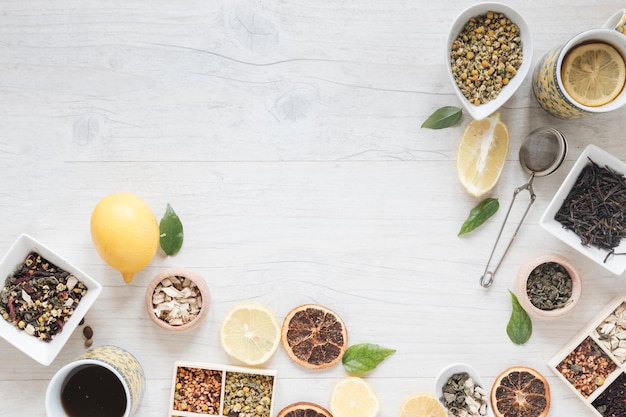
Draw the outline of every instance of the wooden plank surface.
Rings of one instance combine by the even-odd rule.
[[[467,237],[456,237],[458,229],[477,199],[465,193],[456,176],[456,147],[470,116],[448,129],[436,131],[419,128],[427,116],[441,106],[459,104],[445,71],[445,40],[453,18],[474,1],[337,0],[199,1],[0,1],[0,253],[6,251],[21,232],[30,233],[104,284],[103,294],[86,318],[95,331],[94,344],[117,344],[133,352],[143,364],[149,382],[137,416],[166,416],[174,360],[185,360],[232,364],[218,342],[219,325],[229,308],[246,301],[270,306],[280,321],[295,305],[313,301],[337,310],[347,324],[351,343],[372,342],[398,350],[366,378],[381,399],[380,417],[395,417],[404,399],[417,392],[433,392],[434,377],[448,363],[460,361],[473,365],[489,385],[500,371],[517,363],[534,367],[548,377],[553,393],[551,416],[592,415],[545,364],[624,286],[624,278],[611,275],[543,231],[538,224],[541,214],[582,149],[591,142],[626,160],[625,109],[577,121],[561,121],[540,110],[531,92],[530,76],[501,112],[511,134],[509,153],[500,182],[490,194],[508,206],[514,188],[528,180],[519,165],[517,151],[526,133],[544,124],[564,131],[571,149],[557,173],[535,180],[537,201],[491,289],[485,291],[478,283],[505,211],[501,209],[495,218]],[[89,219],[96,202],[106,194],[127,190],[143,197],[160,219],[169,202],[184,222],[186,237],[182,251],[174,257],[159,256],[128,285],[96,255],[89,233]],[[515,346],[504,332],[511,310],[508,291],[521,261],[540,251],[556,251],[574,259],[583,276],[583,298],[573,314],[554,322],[534,322],[534,333],[527,345]],[[209,318],[197,329],[182,336],[166,334],[149,322],[142,304],[146,285],[152,276],[167,266],[185,266],[203,274],[213,291]],[[49,379],[59,368],[86,350],[78,331],[50,367],[42,367],[4,341],[0,342],[0,416],[45,416],[43,397]],[[599,26],[624,4],[617,1],[574,0],[564,3],[529,0],[522,4],[506,0],[527,19],[535,46],[534,63],[548,50],[583,30]],[[296,366],[280,348],[266,367],[278,370],[276,410],[294,401],[314,401],[326,407],[333,384],[347,374],[341,366],[315,373]]]

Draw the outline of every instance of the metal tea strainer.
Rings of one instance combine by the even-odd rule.
[[[554,172],[562,164],[567,152],[567,144],[565,136],[557,130],[549,127],[543,127],[534,130],[527,135],[522,144],[519,151],[519,160],[524,171],[531,175],[529,179],[524,185],[518,187],[514,190],[513,197],[498,234],[484,272],[480,279],[480,285],[486,288],[492,285],[494,276],[517,235],[524,220],[536,198],[532,185],[534,178],[548,175]],[[513,234],[500,259],[493,270],[490,270],[490,265],[512,208],[518,194],[526,189],[530,195],[530,200]]]

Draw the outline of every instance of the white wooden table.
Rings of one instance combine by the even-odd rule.
[[[381,399],[380,417],[395,417],[405,398],[417,392],[432,392],[435,375],[450,362],[463,361],[475,367],[489,387],[498,373],[512,365],[530,365],[548,377],[552,391],[552,416],[592,415],[545,364],[615,295],[624,289],[624,278],[611,275],[540,229],[539,217],[584,146],[592,142],[626,160],[626,109],[578,121],[558,121],[539,108],[531,92],[530,76],[501,112],[512,134],[508,160],[498,185],[490,194],[507,207],[514,188],[528,180],[518,162],[518,147],[528,131],[543,125],[556,127],[566,134],[571,150],[559,171],[534,182],[538,199],[490,290],[478,284],[505,210],[469,236],[457,238],[457,230],[477,200],[466,193],[455,176],[456,147],[470,116],[452,128],[436,131],[419,128],[427,116],[442,105],[460,105],[444,70],[444,43],[453,18],[474,1],[209,0],[39,1],[2,0],[0,6],[0,252],[6,251],[21,232],[27,232],[54,249],[104,284],[103,294],[86,318],[95,331],[94,344],[116,344],[133,352],[144,366],[148,384],[138,416],[166,416],[175,359],[232,364],[217,340],[221,320],[230,308],[245,301],[267,305],[281,321],[293,306],[310,302],[323,304],[337,311],[348,325],[350,344],[372,342],[398,350],[366,377]],[[185,224],[185,243],[178,256],[159,256],[128,285],[98,257],[90,239],[89,222],[92,209],[103,195],[127,190],[145,199],[160,219],[169,202]],[[584,278],[583,298],[573,314],[552,323],[535,321],[532,339],[523,346],[514,345],[505,334],[514,275],[523,260],[541,251],[555,251],[574,259]],[[170,265],[192,268],[205,277],[212,291],[211,312],[200,328],[181,336],[164,333],[149,322],[142,303],[146,285],[152,276]],[[59,368],[86,350],[77,331],[51,366],[42,366],[0,340],[0,416],[44,416],[43,398],[48,381]],[[535,46],[533,61],[577,32],[600,25],[625,4],[616,0],[506,1],[528,20]],[[278,370],[275,410],[295,401],[312,401],[327,406],[332,385],[347,374],[341,365],[325,371],[311,372],[292,363],[281,348],[265,367]]]

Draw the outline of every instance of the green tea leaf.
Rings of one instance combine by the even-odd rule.
[[[168,202],[165,214],[159,223],[160,237],[160,245],[164,252],[169,256],[174,255],[179,251],[182,246],[184,238],[183,227],[182,222]]]
[[[489,218],[499,210],[499,203],[497,199],[493,198],[486,198],[470,211],[470,214],[463,224],[458,234],[460,236],[475,229],[482,224]]]
[[[454,125],[461,119],[462,115],[462,109],[457,107],[451,106],[444,106],[437,110],[426,119],[421,126],[423,128],[437,129],[441,129],[449,127]]]
[[[511,341],[517,344],[523,344],[527,342],[531,336],[532,332],[532,323],[530,318],[519,302],[515,294],[509,290],[509,292],[512,298],[512,313],[506,329],[508,335]]]
[[[351,346],[347,349],[342,358],[343,365],[348,372],[355,374],[361,374],[374,369],[387,357],[396,352],[396,350],[394,349],[385,348],[375,344],[365,343]]]

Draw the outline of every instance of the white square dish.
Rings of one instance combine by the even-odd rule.
[[[44,341],[33,335],[28,334],[0,316],[0,336],[8,342],[36,361],[43,365],[48,366],[56,357],[79,324],[81,320],[97,299],[102,289],[99,283],[50,249],[27,234],[21,234],[0,262],[0,276],[2,280],[2,287],[6,286],[6,279],[14,274],[17,268],[22,264],[31,252],[35,252],[52,264],[72,274],[87,287],[87,292],[80,300],[69,318],[62,326],[62,331],[58,332],[50,341]]]
[[[575,163],[559,188],[540,219],[540,226],[556,237],[610,272],[620,276],[626,269],[626,256],[607,256],[609,251],[593,246],[586,246],[581,243],[581,238],[572,231],[567,229],[559,222],[555,220],[555,216],[563,204],[583,169],[591,161],[602,167],[606,167],[620,175],[626,175],[626,166],[624,162],[595,145],[588,145],[583,151]],[[622,239],[618,247],[614,248],[615,253],[626,252],[626,239]]]

